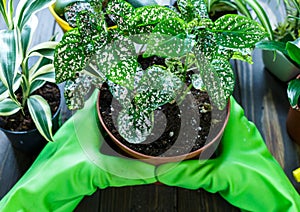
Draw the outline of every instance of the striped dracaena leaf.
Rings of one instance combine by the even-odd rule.
[[[15,18],[15,26],[17,26],[22,32],[23,27],[27,24],[31,17],[33,15],[37,12],[49,6],[54,3],[54,0],[30,0],[20,0],[16,9]]]
[[[29,77],[30,85],[33,82],[37,80],[41,80],[49,82],[55,83],[55,70],[53,64],[48,64],[41,67],[31,75]]]
[[[9,93],[10,96],[14,98],[15,96],[14,92],[13,87],[18,70],[19,67],[21,63],[21,61],[19,53],[19,32],[18,28],[13,30],[1,30],[0,33],[0,47],[1,45],[0,58],[1,63],[0,66],[0,79],[5,87],[8,89]]]
[[[32,95],[28,98],[27,103],[29,111],[29,112],[34,122],[37,129],[44,138],[48,141],[53,141],[52,128],[52,116],[51,112],[50,107],[47,102],[42,96],[38,95]]]
[[[30,49],[30,50],[27,55],[28,58],[32,56],[41,56],[47,58],[51,60],[53,60],[53,57],[55,49],[58,44],[58,42],[52,41],[48,41],[39,44]]]
[[[217,35],[217,41],[219,45],[230,48],[250,48],[254,47],[255,43],[256,43],[268,35],[267,34],[262,26],[255,21],[243,16],[228,14],[221,17],[215,21],[212,29]]]
[[[32,16],[25,26],[23,28],[21,32],[21,36],[22,48],[24,54],[26,54],[27,51],[30,46],[32,40],[33,34],[35,31],[38,25],[38,19],[36,15],[32,15]]]
[[[16,103],[16,102],[9,98],[7,98],[1,101],[0,102],[0,115],[3,116],[8,116],[14,114],[20,110],[22,108],[17,104]]]
[[[0,101],[1,101],[6,98],[9,97],[9,92],[7,88],[5,88],[7,87],[3,85],[2,81],[0,81]],[[15,80],[13,87],[13,91],[15,92],[20,86],[21,82],[21,74],[17,74]]]

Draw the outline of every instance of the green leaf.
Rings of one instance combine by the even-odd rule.
[[[179,9],[183,17],[186,21],[187,22],[189,22],[196,18],[200,19],[204,19],[208,18],[207,8],[206,7],[206,2],[205,4],[204,0],[178,0],[177,3]]]
[[[255,47],[261,49],[272,51],[275,51],[276,50],[281,52],[285,54],[286,55],[288,55],[288,52],[286,50],[286,43],[277,41],[263,40],[261,41],[257,43],[256,43]]]
[[[45,8],[46,8],[55,2],[55,0],[20,0],[17,6],[17,7],[15,15],[15,26],[18,26],[21,32],[23,28],[27,23],[32,15],[33,15],[37,12]]]
[[[294,61],[300,66],[300,38],[296,39],[297,40],[287,42],[286,47],[289,57]]]
[[[9,95],[12,97],[16,96],[14,94],[13,88],[14,80],[17,74],[21,61],[19,57],[18,39],[19,37],[18,29],[14,29],[16,30],[4,30],[0,31],[0,47],[1,45],[0,58],[1,63],[0,66],[0,79],[4,85],[9,91]]]
[[[203,81],[206,89],[211,99],[213,104],[215,105],[221,110],[225,108],[227,104],[229,97],[233,91],[234,87],[234,75],[230,65],[229,61],[220,59],[222,58],[215,59],[210,63],[203,55],[199,54],[196,57],[198,63],[197,64],[201,78]]]
[[[43,66],[37,70],[34,74],[30,75],[29,79],[30,83],[34,82],[36,80],[41,80],[49,82],[55,83],[55,70],[53,64],[50,64]]]
[[[4,86],[2,82],[0,80],[0,101],[1,101],[6,98],[9,97],[9,93],[8,89]],[[21,82],[21,74],[17,74],[13,87],[13,91],[15,92],[20,86]]]
[[[134,79],[138,64],[136,57],[132,57],[126,60],[123,60],[116,64],[113,68],[108,70],[106,74],[107,79],[121,86],[127,87],[132,90],[134,86]]]
[[[288,86],[287,93],[288,97],[291,107],[296,108],[300,107],[299,106],[298,103],[300,95],[300,79],[293,79],[295,80],[291,80],[288,84]]]
[[[134,8],[127,2],[123,0],[113,0],[115,1],[110,1],[107,6],[106,11],[110,16],[111,18],[117,25],[121,30],[128,29],[128,21],[127,21],[129,18],[134,12]]]
[[[37,129],[44,138],[48,141],[53,141],[52,128],[52,117],[50,107],[45,99],[39,95],[32,95],[28,98],[27,103],[29,111],[29,112],[34,122]]]
[[[67,80],[73,80],[76,78],[76,74],[82,71],[88,59],[85,53],[85,45],[82,41],[81,35],[79,34],[77,29],[66,32],[61,42],[57,46],[55,51],[54,60],[54,65],[56,73],[56,82],[59,83],[63,82]]]
[[[0,102],[0,115],[3,116],[8,116],[16,113],[17,112],[21,109],[14,101],[8,98],[6,99],[5,99],[1,101]]]
[[[146,140],[149,135],[151,134],[153,123],[153,113],[140,113],[137,117],[135,112],[131,111],[135,109],[130,108],[126,108],[119,112],[117,121],[118,125],[117,127],[118,131],[122,137],[126,139],[129,143],[134,143],[136,144],[141,143]]]
[[[154,65],[149,67],[143,74],[142,78],[137,82],[137,86],[135,88],[135,92],[137,93],[134,98],[134,103],[138,110],[137,112],[148,111],[146,112],[151,112],[158,108],[158,107],[163,105],[169,102],[175,98],[178,90],[182,87],[182,83],[180,79],[170,72],[163,67]]]
[[[217,35],[217,42],[221,45],[228,48],[253,48],[256,43],[268,35],[267,34],[262,26],[255,21],[243,16],[230,14],[228,14],[221,17],[214,22],[214,26],[212,29]]]
[[[185,55],[189,52],[190,52],[193,47],[194,43],[194,40],[189,38],[190,37],[185,38],[186,34],[180,34],[176,36],[165,35],[161,34],[153,33],[149,36],[149,39],[147,43],[147,48],[143,55],[143,57],[149,57],[154,55],[159,56],[164,58],[171,57],[181,57]]]
[[[155,25],[165,20],[173,18],[179,18],[178,14],[172,10],[166,7],[157,5],[150,5],[152,6],[148,6],[137,8],[135,11],[134,15],[132,15],[128,21],[129,25],[130,25],[130,29],[129,29],[131,34],[142,34],[149,33],[154,29]]]
[[[36,80],[32,82],[31,82],[30,86],[30,90],[29,93],[31,94],[35,91],[43,86],[46,82],[47,81],[41,80]]]
[[[39,44],[30,49],[30,52],[28,52],[27,57],[36,56],[42,56],[47,58],[51,60],[53,60],[54,53],[55,49],[58,44],[58,42],[52,41],[48,41]]]
[[[36,15],[32,15],[31,19],[27,23],[24,27],[22,31],[21,32],[22,48],[24,55],[27,51],[27,50],[30,46],[33,35],[38,25],[38,19]]]
[[[85,102],[85,98],[87,94],[90,90],[93,84],[94,85],[99,88],[102,84],[103,82],[102,80],[98,78],[94,78],[83,73],[80,73],[78,77],[73,81],[70,80],[66,82],[64,89],[64,94],[66,101],[66,103],[69,109],[72,110],[82,109],[84,106]]]

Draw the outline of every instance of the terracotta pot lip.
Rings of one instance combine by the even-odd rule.
[[[143,154],[133,150],[122,143],[116,138],[106,126],[103,119],[99,108],[100,108],[100,95],[101,91],[100,90],[98,95],[97,102],[97,109],[98,117],[102,126],[115,143],[120,146],[128,152],[126,153],[130,152],[139,157],[138,159],[145,160],[151,160],[160,161],[167,162],[165,161],[172,162],[170,161],[175,162],[181,160],[179,159],[184,159],[193,158],[190,156],[198,155],[203,151],[205,150],[215,143],[222,135],[228,122],[230,114],[230,99],[228,99],[227,108],[227,113],[222,127],[216,136],[210,142],[199,149],[195,151],[191,152],[181,155],[172,156],[160,157]],[[155,164],[159,164],[161,163],[155,162],[149,162]]]
[[[17,134],[21,135],[35,132],[37,131],[37,128],[32,129],[27,131],[14,131],[5,129],[1,127],[0,128],[1,130],[8,133],[13,134]],[[62,97],[60,93],[60,101],[59,106],[56,111],[52,117],[52,121],[55,117],[57,117],[60,112],[60,111],[62,107],[62,99],[61,101]],[[52,84],[56,85],[59,90],[60,90],[58,85],[54,83]]]

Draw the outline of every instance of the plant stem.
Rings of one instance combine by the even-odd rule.
[[[182,95],[181,94],[178,102],[178,105],[181,105],[186,96],[193,86],[192,83],[184,90],[184,91]]]

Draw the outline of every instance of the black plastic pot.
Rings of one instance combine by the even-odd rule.
[[[47,143],[47,142],[42,136],[37,129],[35,129],[28,131],[12,131],[1,128],[0,128],[5,134],[15,149],[19,150],[27,154],[33,154],[31,155],[37,154],[40,152]],[[52,128],[54,133],[58,130],[59,126],[60,107],[59,107],[54,116],[52,120],[52,124],[53,124]]]

